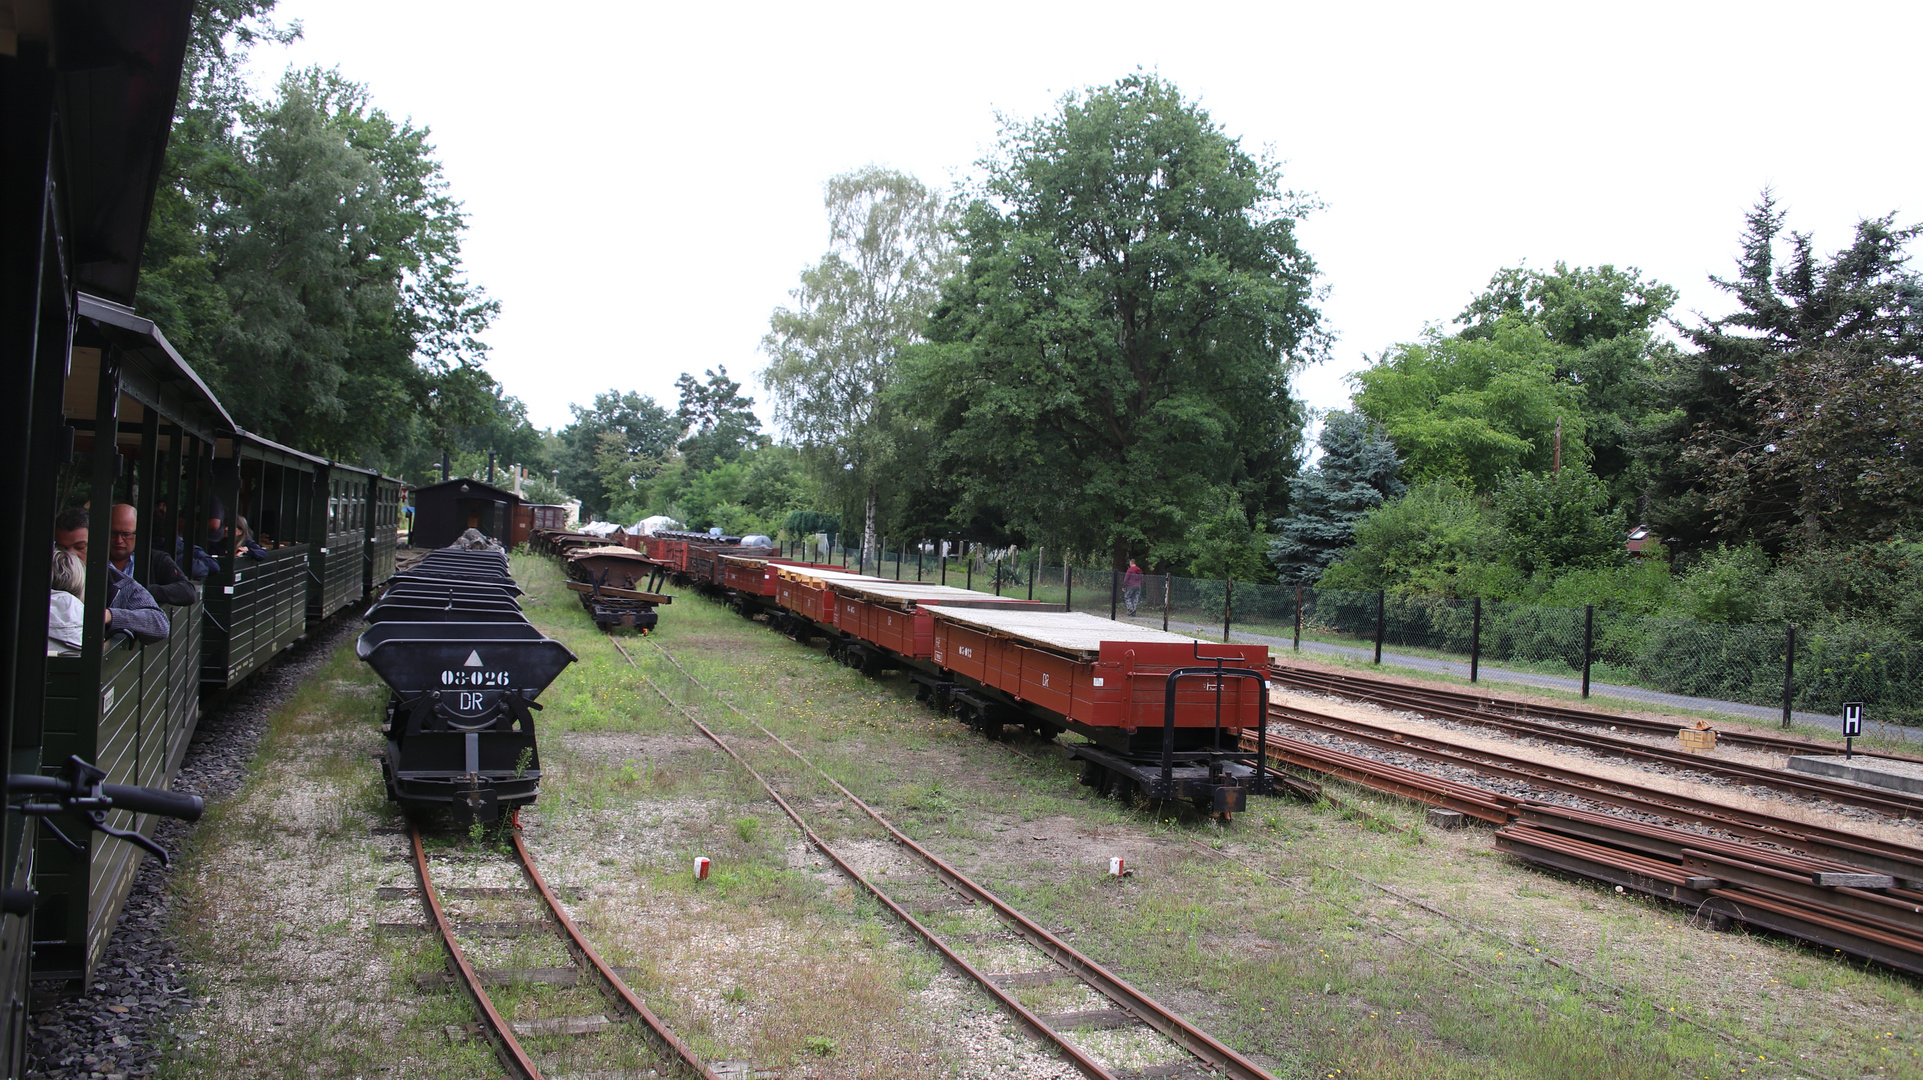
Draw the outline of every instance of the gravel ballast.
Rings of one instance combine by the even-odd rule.
[[[90,988],[78,997],[35,1010],[28,1019],[28,1078],[110,1080],[151,1075],[163,1041],[178,1019],[196,1006],[183,982],[176,948],[167,935],[169,870],[152,857],[144,859],[126,905]],[[208,699],[172,789],[200,796],[210,804],[237,791],[244,781],[271,712],[330,656],[342,639],[363,628],[357,611],[349,610],[324,623],[238,687]],[[153,838],[175,855],[197,826],[163,818]]]

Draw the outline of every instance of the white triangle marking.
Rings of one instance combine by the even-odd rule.
[[[484,666],[483,662],[478,655],[478,650],[471,651],[470,655],[463,664],[464,667],[479,667]]]

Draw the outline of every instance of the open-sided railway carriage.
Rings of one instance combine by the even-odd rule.
[[[135,505],[138,525],[131,571],[143,585],[151,583],[150,551],[175,551],[181,506],[193,507],[205,498],[213,448],[231,421],[153,324],[103,299],[82,295],[62,408],[73,442],[68,463],[54,470],[66,492],[49,495],[48,504],[90,503],[84,630],[80,649],[46,656],[38,758],[17,771],[58,771],[74,758],[96,765],[108,783],[164,788],[178,768],[199,715],[199,675],[205,646],[202,597],[182,605],[163,605],[169,630],[165,639],[145,640],[105,627],[95,616],[108,605],[110,510],[117,501]],[[41,981],[80,982],[99,958],[130,889],[142,852],[137,846],[49,821],[38,830],[33,881],[36,894],[33,972]],[[103,822],[110,827],[150,837],[157,819],[116,810]],[[46,592],[39,599],[40,641],[45,642]]]
[[[316,482],[327,461],[245,432],[232,432],[219,440],[212,465],[207,520],[220,519],[219,530],[238,533],[244,520],[255,542],[240,551],[226,535],[212,552],[220,566],[205,579],[206,634],[202,657],[202,682],[211,689],[223,688],[239,682],[305,634],[308,625],[311,539],[324,524],[316,521]]]
[[[376,472],[337,461],[320,461],[313,480],[314,506],[311,513],[313,543],[308,554],[308,621],[319,622],[361,599],[393,574],[397,540],[399,483]]]
[[[371,624],[357,642],[357,652],[391,688],[384,729],[383,770],[390,798],[411,811],[445,808],[460,819],[486,821],[534,800],[541,772],[533,716],[541,706],[534,700],[576,657],[563,645],[545,637],[521,616],[506,557],[498,552],[443,549],[396,576],[369,616]]]
[[[0,529],[0,591],[10,615],[0,621],[0,733],[9,751],[3,836],[0,840],[0,1074],[22,1075],[30,979],[55,992],[88,981],[124,903],[157,816],[196,817],[199,800],[166,792],[194,732],[202,689],[232,684],[302,633],[310,610],[335,611],[392,576],[401,485],[383,476],[355,482],[369,491],[363,544],[353,544],[346,528],[328,531],[317,478],[330,463],[242,432],[155,325],[131,309],[194,8],[187,0],[0,0],[0,347],[0,368],[10,375],[0,439],[12,468],[0,471],[0,503],[12,508],[11,528]],[[136,508],[130,576],[143,586],[155,585],[156,551],[191,569],[215,564],[204,583],[166,590],[164,633],[110,632],[106,619],[114,504]],[[55,644],[48,636],[54,520],[61,509],[86,506],[88,539],[79,646]],[[206,527],[233,528],[244,514],[261,544],[244,555]],[[316,540],[340,553],[340,573],[320,579],[308,560]]]

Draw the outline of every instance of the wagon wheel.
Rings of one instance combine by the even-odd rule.
[[[1083,759],[1079,783],[1093,789],[1099,794],[1104,790],[1107,779],[1108,771],[1105,766],[1091,759]]]

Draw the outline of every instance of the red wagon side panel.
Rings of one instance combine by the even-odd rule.
[[[939,621],[934,628],[932,654],[934,662],[950,670],[982,682],[986,682],[986,658],[991,640],[988,635],[972,628]]]
[[[1164,725],[1168,673],[1180,667],[1212,667],[1215,657],[1223,658],[1223,666],[1267,671],[1269,649],[1262,645],[1173,645],[1164,642],[1103,642],[1096,677],[1107,676],[1100,691],[1091,686],[1092,714],[1084,721],[1096,725],[1128,728],[1157,727]],[[1257,683],[1249,679],[1194,675],[1179,679],[1176,690],[1176,725],[1180,727],[1214,727],[1219,712],[1222,727],[1255,727],[1262,723],[1268,709]]]
[[[1015,646],[1020,652],[1019,679],[1017,697],[1064,716],[1072,716],[1075,684],[1079,672],[1076,664],[1069,659],[1039,650]]]
[[[772,564],[747,565],[723,560],[723,582],[728,588],[747,594],[771,597],[775,594],[776,571]]]
[[[798,580],[784,577],[777,580],[776,602],[781,607],[805,618],[823,625],[834,625],[834,594],[819,581]]]

